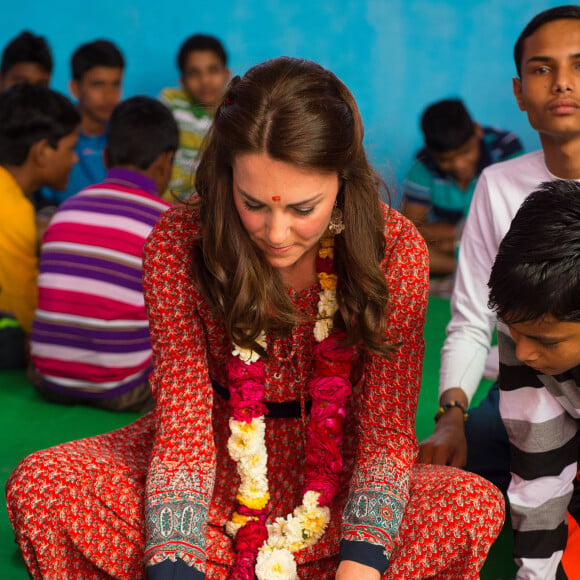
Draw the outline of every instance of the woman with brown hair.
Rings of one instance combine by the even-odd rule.
[[[416,465],[415,413],[421,373],[428,269],[425,245],[412,224],[379,201],[383,183],[365,158],[361,117],[351,93],[333,74],[312,62],[282,57],[258,65],[231,82],[206,142],[196,179],[199,200],[164,214],[146,245],[144,276],[155,364],[151,382],[156,398],[156,410],[121,430],[33,454],[22,462],[8,481],[9,514],[25,560],[33,578],[253,579],[267,580],[304,579],[374,580],[381,578],[475,578],[503,521],[503,500],[496,488],[478,477],[453,468]]]

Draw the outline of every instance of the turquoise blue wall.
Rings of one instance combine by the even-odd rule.
[[[449,96],[462,96],[479,122],[515,130],[521,137],[528,151],[539,147],[537,137],[516,105],[511,90],[513,44],[528,20],[539,11],[563,3],[537,0],[325,0],[208,0],[204,1],[100,0],[96,2],[80,0],[11,0],[9,9],[3,6],[0,21],[0,46],[25,27],[48,37],[52,45],[56,62],[53,88],[67,91],[70,54],[79,43],[99,37],[110,38],[121,47],[128,61],[124,94],[130,96],[139,93],[156,95],[162,87],[176,83],[175,53],[181,41],[193,32],[205,32],[220,36],[228,48],[234,73],[241,74],[254,63],[282,54],[310,58],[333,70],[352,90],[359,104],[366,127],[366,143],[372,160],[381,172],[400,181],[421,141],[417,119],[427,103]]]

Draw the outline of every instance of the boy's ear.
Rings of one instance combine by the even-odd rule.
[[[481,139],[483,136],[484,132],[482,127],[480,123],[476,122],[474,122],[474,134],[478,137],[476,138]]]
[[[71,94],[75,99],[79,100],[79,83],[76,79],[71,79],[68,84],[68,89]]]
[[[522,84],[521,79],[517,77],[513,77],[512,82],[513,92],[517,102],[518,106],[521,111],[526,111],[525,106],[523,98],[522,89]]]
[[[157,160],[158,164],[158,169],[159,173],[163,176],[170,176],[171,174],[175,152],[173,151],[168,151],[163,153],[159,156]]]
[[[149,168],[150,175],[156,183],[160,195],[168,188],[171,177],[174,156],[176,152],[168,151],[159,155]]]
[[[33,163],[37,167],[43,168],[47,166],[49,162],[49,149],[52,149],[47,139],[42,139],[42,140],[35,142],[31,147],[28,155],[27,160]]]

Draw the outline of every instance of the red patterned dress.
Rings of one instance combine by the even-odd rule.
[[[223,529],[234,508],[238,477],[225,445],[229,435],[227,402],[212,388],[212,381],[225,386],[225,363],[232,348],[221,323],[209,309],[191,275],[191,246],[200,235],[197,217],[191,210],[175,209],[163,215],[145,249],[144,283],[149,310],[155,367],[151,382],[157,399],[156,410],[121,430],[33,453],[16,468],[7,485],[9,513],[22,552],[32,577],[54,579],[143,578],[145,566],[179,558],[212,579],[226,579],[233,557],[232,542]],[[340,489],[333,506],[331,522],[321,541],[297,554],[299,577],[304,580],[334,579],[340,538],[382,546],[391,563],[384,579],[432,578],[465,580],[478,577],[478,572],[503,522],[503,499],[497,490],[479,477],[456,469],[416,465],[417,444],[414,426],[424,347],[422,334],[425,316],[428,268],[425,245],[414,227],[395,211],[385,209],[386,252],[383,266],[389,289],[388,341],[401,344],[390,361],[371,354],[361,357],[361,376],[350,398],[343,442],[345,466]],[[267,418],[268,470],[271,496],[269,520],[288,514],[300,503],[307,417]],[[269,337],[265,400],[270,403],[304,400],[313,362],[313,322],[303,322],[282,338]],[[317,285],[291,295],[298,309],[314,318],[319,290]]]

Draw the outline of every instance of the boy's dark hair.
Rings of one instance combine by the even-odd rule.
[[[489,307],[497,312],[498,316],[510,324],[540,319],[548,314],[559,320],[580,322],[580,183],[570,180],[558,180],[544,183],[526,199],[516,214],[506,235],[501,243],[489,280]]]
[[[526,26],[518,38],[514,47],[514,59],[518,77],[521,77],[521,70],[524,45],[525,40],[534,33],[537,29],[546,24],[553,21],[563,19],[580,19],[580,5],[563,5],[546,10],[536,15]]]
[[[33,63],[38,65],[48,73],[51,74],[53,69],[53,61],[50,49],[48,44],[44,37],[38,36],[28,31],[23,31],[9,42],[5,47],[2,53],[2,57],[0,67],[0,72],[4,75],[12,69],[16,64],[25,63]]]
[[[179,133],[177,124],[170,110],[157,100],[144,96],[135,96],[120,103],[113,111],[108,128],[108,137],[107,159],[109,167],[132,165],[145,170],[162,154],[169,151],[173,152],[177,150],[179,142]]]
[[[432,104],[424,110],[421,120],[421,126],[426,147],[438,153],[450,151],[462,147],[475,132],[475,125],[463,102],[458,99],[445,99]]]
[[[80,117],[76,108],[68,98],[63,95],[45,87],[26,84],[18,84],[0,94],[0,165],[10,165],[19,166],[25,162],[29,154],[31,146],[45,138],[53,148],[57,147],[60,140],[73,132],[80,123]]]
[[[187,58],[192,51],[211,51],[215,53],[222,62],[225,68],[227,65],[227,54],[221,42],[215,37],[203,34],[195,34],[186,39],[181,46],[178,53],[177,60],[178,67],[183,75],[187,59]]]
[[[72,56],[71,60],[72,78],[79,82],[87,71],[99,66],[111,68],[119,68],[124,69],[125,63],[123,56],[119,49],[111,42],[107,40],[96,40],[82,45],[76,49]]]

